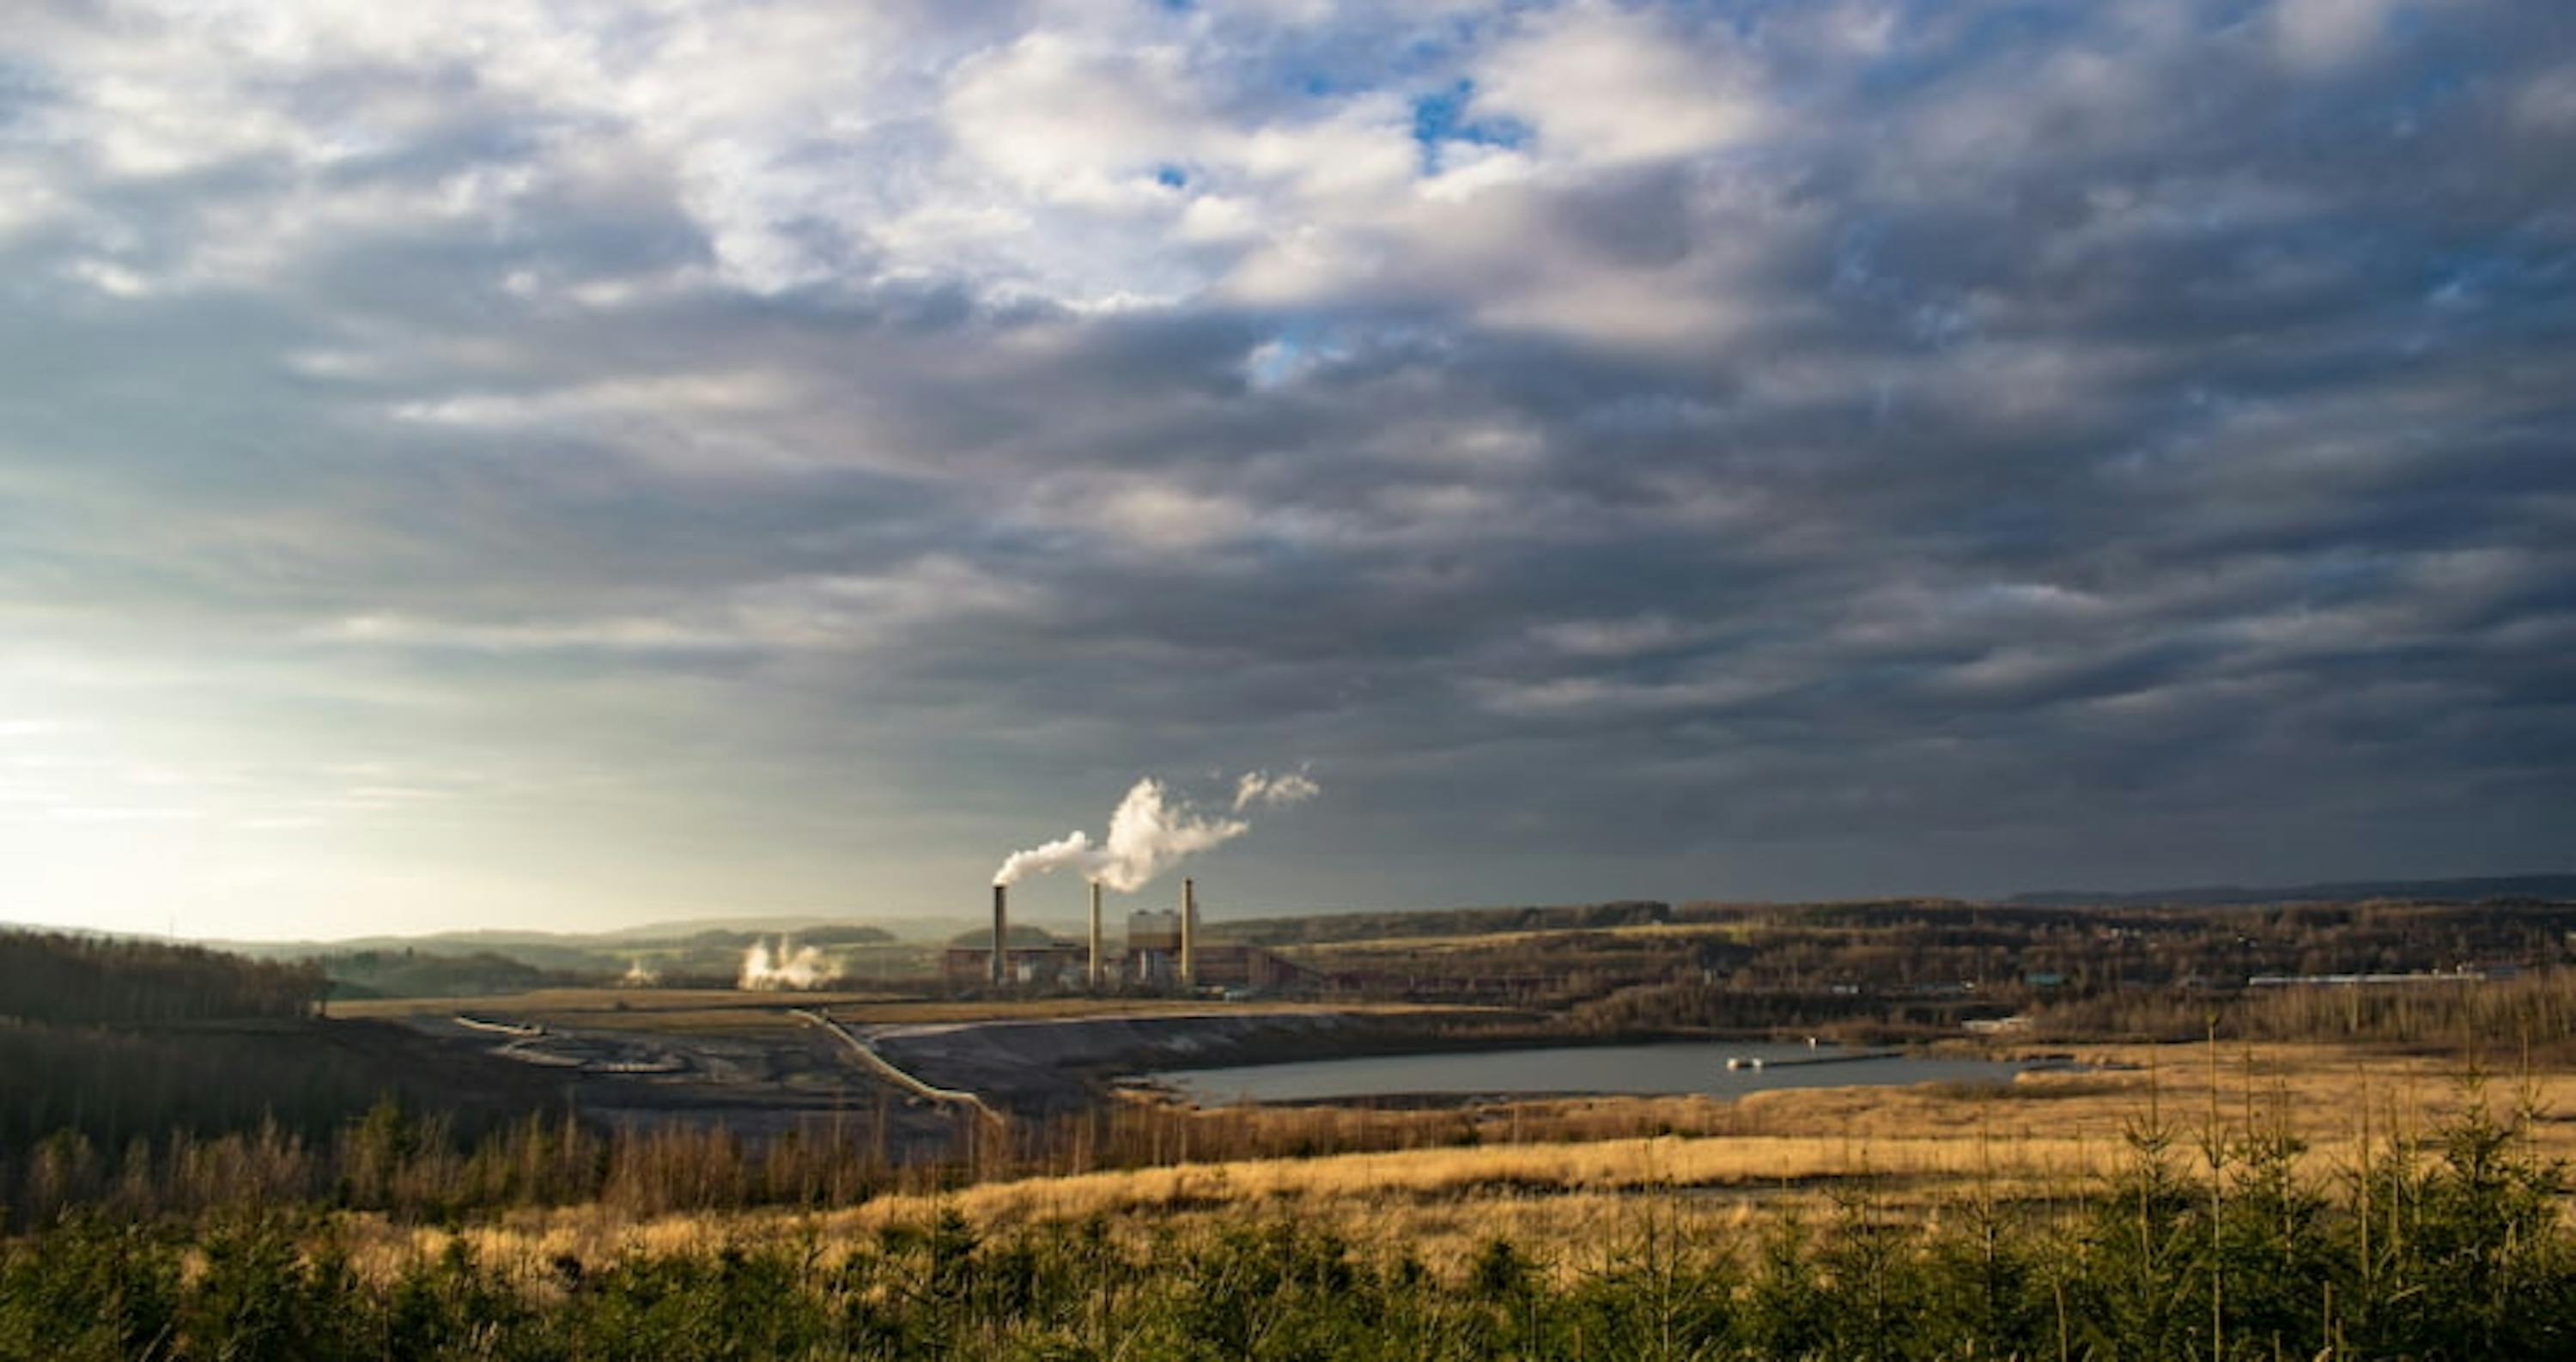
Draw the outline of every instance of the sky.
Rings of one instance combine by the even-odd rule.
[[[225,937],[607,926],[683,915],[979,912],[1004,855],[1104,824],[1139,778],[1214,819],[1249,771],[1313,783],[1192,863],[1209,914],[1623,898],[1806,898],[2567,870],[2576,811],[2576,8],[2551,0],[1812,0],[1795,3],[905,3],[571,0],[21,0],[0,46],[0,920]],[[1078,911],[1078,879],[1026,880],[1016,903]]]

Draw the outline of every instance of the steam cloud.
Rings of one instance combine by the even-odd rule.
[[[1007,886],[1031,875],[1068,868],[1119,893],[1135,892],[1184,857],[1229,841],[1249,830],[1250,824],[1240,817],[1202,815],[1184,800],[1168,795],[1162,782],[1146,777],[1131,788],[1113,813],[1105,839],[1095,844],[1083,830],[1009,856],[995,872],[994,883]],[[1253,805],[1281,806],[1300,802],[1320,793],[1320,787],[1302,771],[1271,775],[1257,771],[1244,774],[1238,781],[1231,811],[1237,815]]]
[[[1278,806],[1294,805],[1320,794],[1320,788],[1302,769],[1273,776],[1257,771],[1246,772],[1239,780],[1232,808],[1238,813],[1255,804]]]
[[[839,976],[840,970],[815,947],[794,948],[790,938],[782,934],[774,953],[766,941],[757,939],[745,955],[737,987],[749,991],[811,989]]]

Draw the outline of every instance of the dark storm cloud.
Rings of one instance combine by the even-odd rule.
[[[4,285],[0,588],[45,677],[110,672],[149,697],[196,675],[187,724],[240,723],[272,757],[382,743],[419,768],[478,763],[532,803],[611,786],[595,845],[673,820],[778,829],[768,901],[900,855],[900,895],[1101,801],[1135,775],[1311,760],[1332,793],[1243,873],[1283,899],[1811,892],[2464,871],[2550,864],[2569,809],[2576,562],[2576,28],[2551,5],[1953,3],[1389,11],[1292,21],[1158,12],[1034,13],[970,33],[924,13],[670,17],[600,33],[503,7],[446,31],[318,12],[211,30],[214,56],[60,19],[6,56]]]

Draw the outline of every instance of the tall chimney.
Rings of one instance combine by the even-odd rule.
[[[1087,972],[1088,986],[1094,993],[1100,989],[1102,981],[1103,917],[1102,904],[1102,886],[1096,879],[1089,884],[1089,951]]]
[[[991,985],[998,989],[1004,987],[1007,981],[1007,889],[1003,884],[997,883],[993,887],[993,929],[989,976]]]
[[[1185,989],[1194,989],[1197,983],[1195,964],[1195,936],[1196,914],[1194,879],[1185,878],[1183,884],[1180,926],[1180,959],[1179,968],[1181,983]]]

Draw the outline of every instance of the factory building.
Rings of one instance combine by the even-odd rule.
[[[1008,926],[1006,894],[1000,885],[994,889],[994,924],[990,938],[962,939],[948,948],[943,959],[943,979],[952,990],[991,988],[1055,992],[1094,987],[1181,991],[1203,988],[1267,992],[1291,989],[1315,981],[1315,973],[1258,946],[1197,940],[1195,881],[1184,881],[1178,909],[1132,911],[1127,915],[1125,948],[1117,957],[1106,954],[1099,933],[1099,887],[1091,886],[1092,932],[1090,944],[1035,940],[1027,928],[1015,939]],[[1002,947],[997,963],[994,945]]]
[[[1198,988],[1270,992],[1289,991],[1321,981],[1317,973],[1260,946],[1205,941],[1196,945]],[[1005,951],[1005,987],[1040,992],[1073,992],[1087,986],[1088,950],[1081,942],[1059,942],[1046,945],[1013,944]],[[1178,948],[1168,944],[1110,955],[1104,966],[1105,987],[1111,990],[1178,991]],[[943,979],[951,990],[977,990],[991,987],[991,950],[980,940],[975,944],[951,944],[943,954]]]
[[[1079,989],[1086,978],[1086,950],[1077,943],[1052,942],[1045,944],[1014,944],[1005,949],[1001,974],[1003,988],[1047,992]],[[987,944],[950,944],[943,953],[942,972],[945,985],[952,990],[987,988],[994,986],[993,953]]]
[[[1179,981],[1181,918],[1177,911],[1141,910],[1128,914],[1124,960],[1116,976],[1124,982],[1147,987],[1170,987]]]

